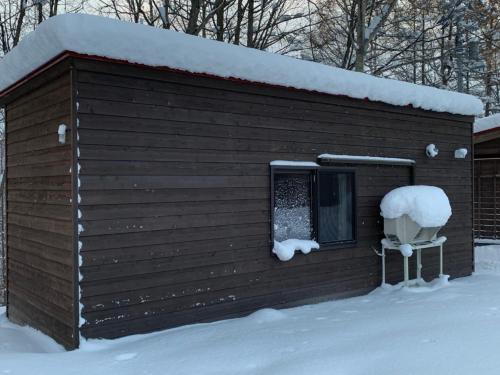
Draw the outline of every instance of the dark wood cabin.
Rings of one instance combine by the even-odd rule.
[[[390,189],[412,183],[442,186],[450,199],[454,214],[441,233],[449,238],[445,246],[445,272],[455,278],[472,274],[472,158],[454,159],[456,148],[472,149],[472,116],[457,115],[268,85],[130,64],[118,61],[67,52],[0,93],[0,100],[6,111],[8,306],[9,320],[38,328],[68,348],[78,348],[80,338],[113,338],[186,324],[242,316],[264,307],[277,308],[366,293],[381,284],[381,259],[375,252],[383,235],[379,203]],[[307,255],[299,253],[285,263],[272,254],[273,207],[279,186],[288,183],[305,186],[310,216],[309,230],[328,241]],[[329,200],[349,200],[349,228],[336,228],[344,233],[341,240],[321,229],[325,221],[318,212]],[[415,160],[415,166],[386,162],[318,162],[319,155],[325,153],[405,158]],[[424,277],[431,278],[438,274],[438,249],[423,253]],[[389,282],[402,281],[402,256],[393,253],[388,259]],[[318,168],[269,166],[274,159],[317,162]],[[429,143],[437,144],[439,155],[429,159],[424,151]],[[58,130],[61,124],[67,125],[65,144],[59,142]],[[323,188],[335,190],[334,198],[318,198]],[[342,180],[349,194],[339,192]]]
[[[482,241],[495,240],[500,240],[500,116],[498,116],[498,126],[483,131],[479,131],[474,134],[474,227],[475,238]]]

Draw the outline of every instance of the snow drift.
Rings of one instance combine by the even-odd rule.
[[[477,115],[483,113],[483,104],[478,98],[465,94],[412,84],[395,80],[386,79],[266,52],[205,39],[176,32],[138,24],[83,14],[66,14],[47,19],[33,32],[25,37],[20,44],[0,61],[0,92],[7,88],[65,51],[86,55],[96,56],[156,67],[165,67],[194,73],[207,74],[224,78],[231,78],[313,91],[381,102],[399,106],[410,106],[428,110],[466,115]]]
[[[422,227],[440,227],[446,224],[452,213],[449,200],[444,191],[438,187],[421,185],[407,186],[394,189],[384,196],[380,205],[381,211],[381,216],[387,219],[393,219],[398,218],[406,214],[414,221]]]
[[[296,251],[300,251],[304,254],[310,253],[312,249],[319,249],[319,245],[316,241],[310,240],[289,239],[280,242],[274,241],[273,253],[282,261],[287,261],[293,258]]]

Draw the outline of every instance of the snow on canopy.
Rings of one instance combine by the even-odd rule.
[[[390,79],[385,79],[280,55],[206,39],[173,31],[101,17],[81,14],[66,14],[50,18],[43,23],[0,61],[0,92],[65,51],[120,60],[149,66],[170,68],[190,72],[282,86],[381,102],[399,106],[410,106],[427,110],[465,115],[476,115],[482,113],[483,105],[479,99],[469,95],[427,87]]]
[[[500,127],[500,113],[492,115],[491,115],[487,117],[481,118],[476,119],[474,123],[474,133],[478,133],[484,131]]]
[[[392,219],[400,217],[406,214],[414,221],[422,227],[440,227],[446,224],[452,213],[448,197],[442,189],[433,186],[417,185],[415,186],[406,186],[394,189],[385,195],[380,205],[381,211],[381,216],[387,219]]]

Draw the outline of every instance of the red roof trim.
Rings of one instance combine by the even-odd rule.
[[[6,88],[0,92],[0,99],[13,91],[28,81],[44,72],[65,59],[71,54],[67,51],[64,51],[36,69],[16,82]]]

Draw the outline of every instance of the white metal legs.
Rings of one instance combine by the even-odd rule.
[[[385,255],[385,248],[386,247],[382,246],[382,284],[383,286],[386,282],[386,267],[385,260],[386,262]]]
[[[439,247],[439,254],[440,258],[439,263],[439,275],[440,277],[444,275],[443,270],[443,244],[446,240],[446,237],[441,237],[431,243],[415,245],[412,247],[416,252],[416,277],[418,281],[422,280],[422,257],[421,250],[434,247]],[[382,285],[386,283],[386,250],[390,250],[399,251],[399,245],[389,243],[383,239],[381,248],[382,260]],[[408,257],[404,257],[403,261],[404,271],[404,285],[409,287],[409,262]]]
[[[417,252],[417,261],[416,270],[417,280],[420,280],[421,278],[422,263],[421,260],[421,249],[418,249]]]
[[[409,285],[409,264],[408,257],[406,256],[404,256],[404,284],[407,288]]]
[[[440,248],[440,273],[439,275],[440,277],[443,276],[443,246],[441,243]]]

